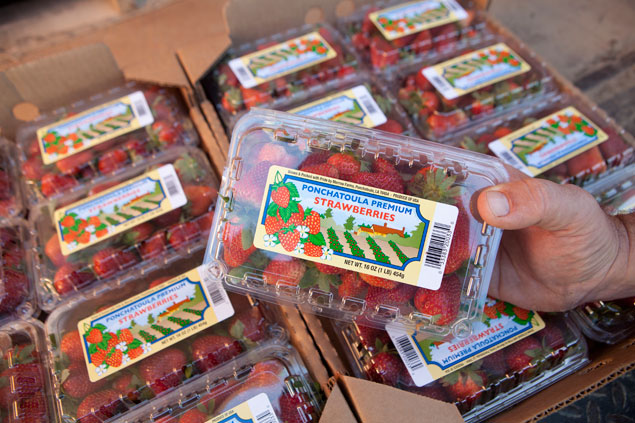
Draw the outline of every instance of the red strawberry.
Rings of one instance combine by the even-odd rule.
[[[49,197],[58,194],[67,190],[77,185],[77,181],[73,177],[50,173],[47,173],[41,177],[41,191],[44,196]]]
[[[402,125],[397,121],[393,119],[387,119],[387,121],[383,124],[376,127],[374,128],[376,129],[395,134],[399,134],[403,133],[404,129]]]
[[[88,335],[89,336],[85,336],[86,341],[90,344],[97,344],[103,341],[103,333],[98,329],[94,328],[92,329],[91,329]]]
[[[341,298],[346,297],[357,297],[363,290],[365,286],[364,282],[361,279],[356,272],[346,271],[341,277],[342,284],[338,288],[338,293]]]
[[[292,213],[289,219],[286,223],[286,226],[294,225],[297,226],[302,225],[304,222],[304,211],[302,206],[298,204],[298,212]]]
[[[11,409],[8,422],[13,423],[19,422],[22,423],[40,423],[50,421],[47,411],[47,399],[42,391],[30,396],[18,396]]]
[[[169,276],[162,276],[164,277],[160,277],[154,280],[149,284],[149,288],[152,288],[157,286],[171,279],[173,279]]]
[[[305,224],[309,229],[309,233],[312,234],[316,234],[320,232],[320,225],[321,221],[320,214],[313,210],[311,210],[309,214],[306,218],[305,220]]]
[[[165,121],[157,120],[152,126],[152,130],[157,137],[160,142],[165,144],[170,145],[174,144],[178,139],[179,131],[172,125]]]
[[[149,148],[149,144],[145,142],[138,139],[132,138],[123,145],[133,162],[137,161],[145,157],[149,156],[150,153]]]
[[[187,362],[185,354],[180,350],[176,348],[167,348],[143,360],[139,364],[139,374],[143,381],[149,384],[150,388],[156,394],[160,393],[168,389],[179,385],[182,379],[184,370],[183,369]]]
[[[208,419],[208,415],[197,408],[192,408],[181,415],[180,420],[179,418],[179,423],[205,423]]]
[[[150,237],[150,235],[154,232],[154,228],[152,224],[145,222],[137,225],[133,228],[127,231],[122,235],[121,240],[125,245],[134,246],[139,244],[143,241]]]
[[[529,310],[514,306],[512,309],[513,312],[519,319],[524,320],[528,320],[529,316]]]
[[[136,396],[134,391],[139,388],[140,384],[136,376],[129,372],[125,372],[119,376],[113,381],[112,386],[114,390],[118,392],[123,396],[134,397]]]
[[[335,167],[339,174],[339,178],[346,180],[350,180],[352,176],[360,171],[361,164],[355,157],[350,154],[342,153],[338,153],[331,156],[327,161],[327,163]]]
[[[81,362],[74,363],[71,363],[68,368],[69,376],[63,381],[62,386],[65,394],[77,399],[83,399],[88,395],[100,389],[104,386],[106,381],[102,379],[102,380],[95,382],[91,382],[89,378],[85,363]]]
[[[26,179],[34,181],[39,181],[44,174],[43,165],[41,157],[38,154],[38,156],[30,158],[22,164],[22,171]]]
[[[566,161],[567,168],[570,176],[575,177],[581,177],[588,174],[599,174],[604,172],[607,168],[606,162],[605,162],[600,150],[598,147],[594,147]]]
[[[368,371],[368,375],[370,379],[376,382],[396,387],[399,377],[403,370],[404,365],[400,358],[394,354],[383,352],[380,353],[371,358],[371,362]]]
[[[395,192],[400,193],[404,193],[404,182],[398,174],[389,174],[365,172],[360,172],[352,176],[351,181],[362,185],[369,186]]]
[[[124,167],[128,164],[128,156],[125,150],[118,148],[106,152],[101,155],[99,159],[98,164],[99,171],[103,174],[105,174],[113,172]]]
[[[323,253],[322,247],[307,241],[304,245],[304,253],[306,256],[313,257],[321,257]],[[329,269],[333,266],[323,265],[324,266],[328,266]],[[321,262],[320,265],[322,265]]]
[[[192,355],[193,359],[196,360],[196,365],[201,372],[209,370],[239,355],[244,350],[239,341],[229,337],[217,335],[204,335],[197,338],[191,343]]]
[[[246,109],[248,109],[270,102],[271,98],[269,94],[252,88],[245,88],[241,86],[240,89],[242,93],[243,101]]]
[[[370,286],[366,295],[366,299],[367,307],[374,310],[376,306],[385,304],[390,305],[396,305],[407,304],[414,296],[417,290],[416,286],[406,284],[402,283],[398,283],[394,289],[385,289],[374,286]]]
[[[301,171],[318,175],[334,178],[339,178],[339,173],[337,169],[333,166],[327,163],[323,163],[321,164],[316,164],[312,165],[304,166],[300,168]]]
[[[196,222],[199,228],[199,230],[203,236],[207,236],[210,232],[214,217],[214,211],[209,211],[197,219]]]
[[[371,39],[370,46],[370,57],[373,67],[382,68],[395,64],[399,59],[398,50],[388,43],[382,36],[376,35]]]
[[[266,321],[258,307],[253,307],[249,309],[241,312],[232,318],[228,326],[228,331],[233,338],[240,340],[247,340],[251,342],[257,342],[263,339],[265,335]]]
[[[139,248],[140,255],[143,260],[146,260],[162,255],[167,249],[166,241],[165,236],[165,232],[159,231],[143,242]]]
[[[265,219],[265,229],[266,233],[270,235],[273,234],[277,233],[284,225],[284,221],[280,218],[279,213],[274,217],[275,216],[267,216]]]
[[[237,201],[254,207],[259,208],[263,197],[269,169],[273,163],[267,161],[263,161],[248,169],[235,184],[234,189],[234,195]]]
[[[290,193],[287,187],[281,186],[276,189],[274,189],[271,195],[271,200],[281,208],[287,208],[289,205],[290,197]]]
[[[379,173],[397,175],[399,174],[397,170],[394,165],[387,160],[383,158],[379,157],[373,163],[372,168],[374,172]]]
[[[253,244],[253,234],[251,231],[243,229],[243,225],[235,223],[229,222],[225,225],[223,234],[224,250],[224,259],[227,265],[231,267],[237,267],[243,264],[256,249],[256,248]]]
[[[445,325],[455,320],[458,314],[461,292],[461,284],[459,278],[454,274],[443,278],[441,286],[438,290],[434,291],[422,288],[418,288],[414,298],[414,304],[418,311],[425,315],[431,316],[436,324],[441,325]]]
[[[394,289],[398,284],[398,282],[367,274],[359,273],[359,275],[363,281],[372,286],[373,286],[385,289]]]
[[[93,257],[93,269],[97,275],[103,278],[111,277],[120,271],[130,267],[137,263],[137,258],[132,252],[125,250],[120,250],[113,248],[104,248],[96,253]]]
[[[493,139],[490,141],[492,141],[496,139],[501,138],[511,133],[512,131],[511,129],[507,127],[501,126],[496,129],[493,134]]]
[[[0,313],[7,312],[13,312],[24,300],[27,295],[29,288],[29,281],[24,273],[9,268],[5,268],[3,278],[4,292],[2,297],[0,297]]]
[[[183,189],[188,200],[187,210],[191,216],[198,216],[208,211],[211,205],[217,196],[217,190],[209,186],[193,185],[185,185]]]
[[[107,353],[108,352],[97,347],[97,351],[90,356],[90,360],[93,365],[98,366],[104,363],[106,359]]]
[[[263,274],[263,280],[270,285],[275,285],[279,282],[284,285],[288,285],[297,286],[304,275],[306,267],[303,261],[295,259],[286,258],[278,258],[269,262]]]
[[[54,275],[54,286],[57,292],[61,294],[65,294],[72,291],[81,286],[90,283],[94,280],[93,274],[76,264],[67,263],[61,266]]]
[[[167,238],[170,244],[175,250],[183,247],[196,241],[200,238],[200,233],[198,225],[194,222],[190,221],[174,225],[167,230]]]
[[[289,423],[302,423],[314,420],[313,418],[314,410],[311,404],[303,398],[302,394],[298,393],[292,394],[285,393],[279,398],[280,414],[280,418],[282,422]]]
[[[92,152],[88,151],[83,151],[65,158],[56,162],[56,166],[62,174],[69,175],[73,175],[79,173],[82,168],[89,166],[93,158]]]
[[[495,352],[486,356],[480,362],[480,369],[484,371],[488,376],[490,380],[498,379],[504,377],[507,372],[507,368],[505,362],[505,350],[503,349]]]
[[[278,234],[278,238],[282,247],[287,251],[293,251],[296,247],[300,240],[300,234],[297,230],[290,228],[283,228]]]
[[[427,166],[421,169],[415,175],[408,185],[408,189],[411,194],[415,196],[433,201],[449,204],[455,204],[458,198],[461,194],[461,188],[456,185],[456,175],[448,175],[444,169]]]
[[[541,344],[534,337],[527,337],[513,344],[505,349],[506,355],[506,363],[511,372],[520,372],[529,368],[536,360],[542,358],[545,354]]]
[[[321,272],[327,274],[342,274],[346,272],[346,270],[338,267],[333,266],[318,262],[313,263],[317,269]],[[305,254],[306,252],[306,243],[305,245]],[[322,251],[321,247],[317,247],[321,250]]]
[[[441,378],[441,383],[449,393],[453,401],[461,401],[476,395],[480,396],[487,383],[487,377],[484,371],[475,370],[469,365],[468,367],[461,369]]]
[[[78,423],[100,423],[114,416],[117,412],[121,404],[118,393],[112,390],[105,390],[90,394],[81,402],[77,409],[77,419]]]
[[[93,186],[88,192],[88,196],[92,196],[98,193],[106,190],[118,184],[117,181],[109,181],[111,182],[107,182]]]
[[[417,387],[415,386],[408,388],[408,391],[422,396],[440,401],[446,402],[450,402],[448,398],[448,394],[439,383],[436,382],[422,387]]]
[[[107,355],[106,360],[106,364],[111,367],[117,367],[121,366],[123,357],[123,354],[121,350],[117,349],[116,349],[109,354],[111,355]]]
[[[383,347],[391,343],[390,337],[386,331],[374,328],[367,326],[360,325],[356,325],[359,339],[362,344],[370,351],[375,351],[382,350]]]
[[[152,219],[150,222],[159,228],[165,228],[170,226],[179,222],[182,212],[182,208],[178,208]]]
[[[128,355],[131,360],[133,360],[143,354],[143,349],[140,347],[135,347],[137,348],[128,349]]]
[[[279,144],[265,143],[258,152],[256,158],[256,162],[267,161],[280,166],[287,167],[294,167],[297,163],[296,158],[288,153],[284,146]]]
[[[82,346],[82,341],[79,333],[76,329],[63,335],[60,343],[60,347],[61,351],[67,355],[71,361],[82,362],[84,361],[84,356]]]
[[[329,151],[323,150],[316,150],[307,156],[302,162],[298,168],[301,170],[305,167],[326,163],[331,154]]]
[[[470,236],[470,223],[467,214],[459,206],[459,212],[446,261],[446,265],[444,271],[445,275],[453,273],[459,269],[465,261],[469,259],[471,255],[469,240]]]
[[[121,329],[118,335],[119,340],[126,343],[126,344],[130,344],[134,339],[134,337],[129,329]]]

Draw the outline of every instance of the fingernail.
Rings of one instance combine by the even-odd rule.
[[[505,194],[495,190],[487,192],[486,196],[489,208],[493,214],[497,217],[502,217],[508,214],[510,209],[508,200]]]

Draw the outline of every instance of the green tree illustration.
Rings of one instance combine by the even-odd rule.
[[[131,320],[130,325],[130,327],[134,327],[138,325],[137,324],[134,320]]]
[[[155,323],[155,320],[152,314],[150,314],[147,319],[147,322],[149,325]]]
[[[352,231],[354,227],[355,219],[353,216],[349,216],[349,218],[348,218],[343,226],[346,230],[351,231]]]
[[[324,218],[327,219],[332,217],[332,210],[333,209],[329,208],[324,212]]]

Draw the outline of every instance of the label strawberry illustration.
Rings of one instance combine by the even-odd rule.
[[[471,364],[544,328],[545,324],[537,313],[491,298],[486,299],[483,321],[473,323],[472,335],[464,339],[452,339],[444,341],[432,340],[426,335],[415,332],[409,333],[400,328],[393,327],[388,325],[386,329],[417,387],[422,386]]]
[[[52,164],[64,158],[145,126],[153,123],[154,117],[141,90],[131,94],[92,108],[81,113],[70,116],[62,120],[40,128],[36,131],[44,164]]]
[[[574,107],[571,106],[556,112],[538,121],[532,123],[504,137],[490,143],[489,148],[501,159],[530,176],[536,176],[594,147],[608,139],[607,134]]]
[[[451,239],[459,210],[455,206],[389,192],[379,189],[272,165],[268,175],[266,195],[262,203],[254,244],[258,248],[330,265],[400,282],[436,290],[440,286]]]
[[[532,67],[503,42],[494,45],[469,53],[436,65],[425,68],[421,71],[426,78],[446,99],[451,100],[495,83],[529,71]]]
[[[189,336],[230,317],[234,314],[233,308],[222,286],[209,282],[203,277],[204,269],[199,267],[139,294],[121,303],[93,315],[78,322],[78,329],[82,337],[84,354],[90,380],[94,382],[108,376],[173,344]],[[214,285],[213,295],[208,291],[207,284]]]
[[[467,13],[455,0],[424,0],[422,1],[415,1],[402,4],[370,13],[368,17],[387,40],[392,40],[416,33],[421,31],[461,20],[468,17]]]
[[[244,88],[252,88],[263,83],[291,73],[297,72],[308,67],[336,57],[337,53],[320,34],[316,31],[304,35],[232,60],[228,64]]]
[[[339,92],[288,111],[290,113],[322,119],[345,123],[371,128],[384,124],[388,120],[375,101],[367,88],[362,84],[353,88]]]
[[[54,211],[54,219],[63,255],[69,255],[122,232],[126,230],[186,204],[187,199],[173,165],[169,164],[123,183],[96,195]]]

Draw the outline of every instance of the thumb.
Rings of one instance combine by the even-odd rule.
[[[594,198],[581,188],[573,185],[560,185],[544,179],[523,178],[515,181],[488,188],[480,193],[477,200],[477,206],[479,213],[485,222],[495,227],[513,230],[536,226],[552,231],[560,230],[579,222],[588,221],[588,216],[600,208]]]

